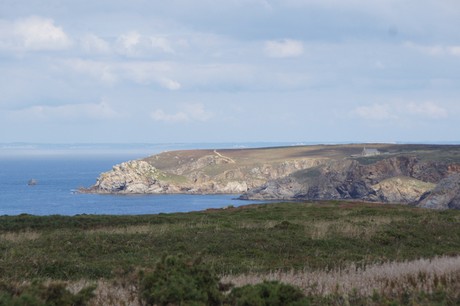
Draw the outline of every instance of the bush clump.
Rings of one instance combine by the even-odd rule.
[[[233,289],[228,297],[228,301],[230,305],[247,306],[275,306],[282,305],[289,306],[304,305],[308,304],[304,294],[298,289],[292,286],[274,281],[269,282],[265,281],[255,285],[248,285]]]
[[[75,294],[69,291],[64,283],[57,282],[46,285],[37,283],[20,287],[9,286],[4,284],[0,285],[0,306],[62,306],[82,306],[86,305],[90,299],[94,297],[95,286],[91,286],[84,288],[79,292]]]
[[[238,288],[233,288],[229,294],[223,293],[232,286],[220,284],[219,279],[215,274],[210,267],[198,260],[187,260],[180,256],[163,256],[161,260],[157,263],[154,272],[141,276],[140,287],[140,291],[141,299],[148,305],[224,305],[247,306],[276,306],[281,305],[286,306],[305,305],[307,301],[304,294],[298,289],[292,286],[274,281],[270,282],[265,282],[254,285],[248,285]]]
[[[141,283],[140,290],[141,298],[149,305],[221,305],[223,301],[223,295],[219,290],[219,279],[211,269],[199,260],[187,260],[180,256],[163,256],[161,260],[156,265],[154,271],[141,277]]]

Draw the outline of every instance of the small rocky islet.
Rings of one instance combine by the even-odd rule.
[[[263,200],[356,200],[373,202],[406,204],[435,209],[460,209],[460,145],[351,144],[349,145],[322,145],[248,149],[197,150],[172,151],[165,152],[142,159],[125,162],[114,166],[112,170],[101,174],[94,185],[80,191],[90,193],[119,194],[241,194],[240,199]]]

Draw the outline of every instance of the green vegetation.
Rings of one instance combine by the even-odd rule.
[[[64,283],[55,282],[46,285],[38,283],[34,283],[30,285],[15,286],[4,284],[0,284],[0,305],[11,306],[9,305],[22,306],[80,306],[87,305],[90,299],[94,297],[93,292],[95,288],[94,286],[84,288],[77,293],[72,293],[67,289]]]
[[[141,299],[148,305],[242,305],[252,306],[254,305],[267,306],[283,305],[284,306],[305,305],[307,300],[301,290],[289,285],[280,283],[275,281],[262,283],[254,285],[248,285],[238,288],[233,288],[229,294],[224,293],[231,285],[219,283],[219,278],[210,267],[199,260],[192,260],[174,256],[164,256],[157,264],[153,272],[141,276],[141,286],[140,291]]]
[[[308,276],[309,271],[324,273],[326,279],[334,271],[350,270],[347,274],[391,262],[415,261],[421,258],[433,259],[438,256],[460,256],[460,211],[433,211],[404,206],[346,202],[324,202],[320,203],[280,203],[186,213],[136,216],[108,216],[80,215],[72,217],[58,216],[41,217],[26,215],[0,217],[0,281],[7,283],[61,281],[73,283],[83,280],[96,283],[104,280],[106,286],[119,286],[121,280],[137,282],[139,271],[144,271],[139,286],[144,298],[157,296],[154,289],[161,278],[171,273],[160,274],[163,265],[163,271],[171,271],[171,263],[176,269],[176,274],[186,273],[184,287],[195,283],[197,274],[201,281],[210,285],[204,289],[209,298],[211,288],[215,288],[214,277],[206,271],[213,271],[239,287],[263,282],[271,272],[292,274],[297,278],[303,275],[308,279],[321,279],[317,276]],[[323,304],[327,300],[336,305],[346,297],[352,304],[352,298],[362,304],[383,305],[388,300],[403,304],[408,298],[414,305],[432,301],[441,304],[454,304],[460,297],[460,272],[455,269],[454,274],[432,275],[427,272],[387,280],[381,285],[389,290],[373,293],[351,292],[315,291],[313,282],[301,289],[312,304]],[[184,254],[201,260],[195,268],[176,262],[163,254]],[[267,284],[247,290],[254,300],[259,291],[268,286],[276,292],[282,287]],[[257,282],[237,282],[235,276],[259,274]],[[411,283],[430,283],[430,290],[414,285],[408,289]],[[402,289],[394,296],[386,294],[400,285]],[[298,284],[286,278],[285,283]],[[181,277],[169,281],[180,282]],[[197,291],[195,296],[205,296]],[[390,269],[382,265],[381,270]],[[156,276],[150,275],[155,270]]]
[[[5,280],[17,280],[34,278],[69,279],[85,279],[109,278],[115,276],[117,270],[130,271],[134,269],[154,267],[163,254],[179,254],[201,255],[220,274],[230,273],[261,272],[277,269],[319,269],[343,267],[353,262],[363,266],[377,262],[410,260],[420,258],[431,258],[438,255],[460,255],[460,211],[433,211],[400,206],[339,202],[317,204],[307,203],[284,203],[177,214],[163,214],[147,216],[101,216],[81,215],[73,217],[57,216],[40,217],[27,215],[0,217],[0,277]]]
[[[156,265],[153,273],[150,273],[142,277],[141,284],[141,295],[143,299],[149,305],[189,305],[193,304],[204,305],[220,305],[223,300],[223,295],[219,290],[219,279],[208,266],[198,261],[191,262],[175,256],[165,256]]]
[[[292,176],[298,179],[303,181],[304,180],[318,179],[321,175],[321,171],[320,171],[319,167],[315,167],[307,169],[298,171],[292,174]]]
[[[176,175],[171,173],[166,173],[162,172],[160,176],[158,177],[162,180],[169,183],[182,184],[189,182],[187,181],[189,180],[185,177],[180,175]]]
[[[250,306],[254,305],[261,306],[275,306],[279,305],[292,306],[299,306],[308,304],[304,294],[298,289],[292,286],[273,281],[271,282],[265,282],[254,285],[247,285],[243,287],[233,289],[228,298],[230,305],[244,305]]]

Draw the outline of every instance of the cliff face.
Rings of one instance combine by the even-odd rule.
[[[361,164],[355,160],[334,161],[317,167],[296,172],[284,178],[271,181],[259,187],[250,190],[242,195],[241,199],[273,200],[271,199],[302,200],[353,199],[393,203],[417,203],[423,195],[427,198],[420,202],[419,206],[424,207],[437,206],[446,208],[446,204],[434,204],[440,202],[445,203],[447,197],[449,201],[448,208],[457,207],[460,196],[460,189],[458,175],[450,176],[460,171],[456,164],[425,161],[419,161],[417,157],[400,156],[384,159],[372,164]]]
[[[458,174],[453,174],[441,180],[436,187],[432,190],[426,193],[422,196],[420,201],[418,202],[417,206],[422,207],[436,209],[460,209],[460,173],[456,173]]]
[[[241,199],[274,200],[314,200],[351,199],[391,203],[403,203],[438,209],[460,208],[460,146],[410,145],[372,145],[385,153],[370,157],[361,155],[363,145],[346,145],[289,147],[255,149],[171,151],[152,156],[141,160],[131,161],[114,166],[112,170],[101,174],[95,185],[81,192],[124,194],[151,194],[166,193],[211,194],[223,193],[232,194],[242,194]]]
[[[419,207],[440,208],[460,208],[460,172],[457,164],[420,161],[415,157],[400,156],[400,157],[387,158],[370,165],[363,165],[354,160],[335,161],[317,167],[296,172],[287,177],[269,182],[259,187],[250,190],[242,195],[241,199],[271,200],[275,199],[296,200],[313,200],[352,199],[393,203],[418,203]]]
[[[154,193],[177,192],[180,191],[162,181],[166,176],[164,173],[153,167],[148,163],[144,161],[128,161],[114,166],[112,170],[101,174],[97,180],[96,184],[86,191],[88,192],[105,193],[135,194],[148,193]]]
[[[101,174],[97,180],[96,184],[82,192],[125,194],[150,194],[173,193],[202,194],[216,194],[220,193],[233,194],[243,193],[268,181],[286,176],[298,170],[322,164],[322,158],[293,158],[286,160],[275,160],[265,163],[256,158],[237,161],[216,151],[204,152],[205,154],[197,158],[185,158],[179,155],[171,156],[172,160],[168,160],[168,164],[161,160],[162,156],[155,156],[145,160],[130,161],[114,166],[112,170]],[[158,164],[158,168],[153,165]]]

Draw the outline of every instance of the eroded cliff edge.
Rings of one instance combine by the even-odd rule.
[[[342,160],[334,160],[316,167],[300,170],[285,177],[269,181],[261,186],[251,189],[243,194],[240,198],[245,199],[271,200],[275,199],[294,200],[336,200],[347,199],[388,203],[409,204],[432,209],[460,209],[460,146],[444,146],[403,145],[383,148],[374,155],[365,156],[357,154]]]
[[[235,150],[198,150],[166,152],[143,159],[130,161],[114,166],[112,170],[101,174],[94,185],[83,192],[123,194],[162,194],[175,193],[198,194],[240,194],[261,185],[270,180],[286,176],[298,170],[315,167],[329,160],[317,155],[302,156],[300,148],[271,148],[269,149]]]
[[[212,194],[223,193],[242,194],[241,199],[274,200],[316,200],[349,199],[390,203],[410,204],[437,209],[460,208],[460,146],[410,145],[368,145],[364,151],[362,145],[312,146],[254,149],[224,150],[199,150],[166,152],[140,160],[130,161],[114,166],[112,170],[101,174],[95,185],[83,191],[98,193],[135,194],[179,193],[196,194]]]

